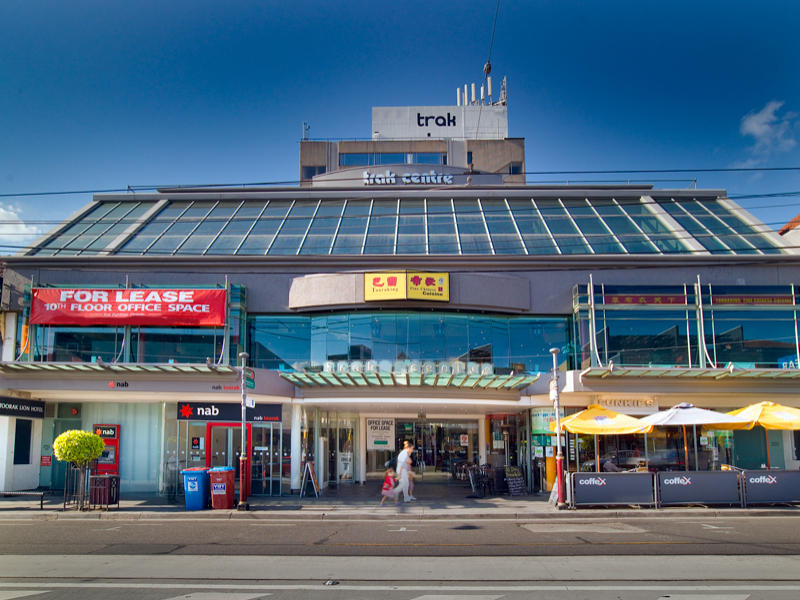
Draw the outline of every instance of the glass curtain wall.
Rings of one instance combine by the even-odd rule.
[[[610,361],[621,365],[663,367],[725,367],[730,364],[740,368],[786,368],[798,364],[798,307],[795,286],[701,286],[700,304],[696,300],[695,285],[688,284],[681,286],[643,287],[594,285],[594,320],[586,286],[578,286],[574,292],[574,333],[579,351],[578,362],[584,367],[598,362],[591,352],[592,342],[601,363],[606,364]],[[705,352],[701,351],[700,332],[702,328]]]
[[[248,341],[254,366],[279,370],[320,369],[329,361],[348,360],[429,360],[436,361],[457,360],[493,364],[497,373],[520,371],[536,372],[549,369],[552,363],[550,347],[559,347],[566,362],[570,355],[568,318],[511,317],[463,313],[358,312],[311,316],[287,315],[251,315],[248,320]]]

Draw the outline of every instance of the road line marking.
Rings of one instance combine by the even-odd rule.
[[[14,591],[0,592],[0,600],[13,600],[19,598],[41,594],[49,593],[49,590],[40,590],[38,591]]]
[[[498,600],[504,595],[472,595],[466,596],[462,594],[456,595],[440,595],[425,595],[414,598],[411,600]]]
[[[676,595],[662,596],[657,600],[747,600],[750,598],[750,594],[736,595],[720,595],[692,594],[690,595]]]
[[[165,600],[252,600],[256,598],[272,594],[255,593],[257,594],[247,593],[206,592],[194,592],[187,594],[173,597]]]

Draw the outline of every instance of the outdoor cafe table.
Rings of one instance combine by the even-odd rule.
[[[661,471],[656,474],[659,494],[659,505],[705,504],[720,504],[741,505],[742,501],[740,495],[738,474],[734,471]]]
[[[655,505],[653,474],[649,472],[576,472],[571,474],[572,506],[589,505]]]

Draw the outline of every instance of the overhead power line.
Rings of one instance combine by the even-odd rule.
[[[241,188],[245,190],[252,187],[288,186],[298,185],[301,180],[275,180],[269,181],[214,183],[194,184],[140,184],[114,188],[93,188],[74,190],[28,191],[0,193],[0,198],[114,193],[134,193],[166,189],[178,191],[192,189],[215,188]],[[557,170],[527,171],[522,174],[527,176],[562,175],[602,175],[692,173],[776,172],[800,172],[800,166],[787,166],[785,167],[743,167],[721,168],[686,168],[664,169],[621,169],[599,170]],[[362,182],[361,176],[348,179],[338,179],[337,182]],[[363,168],[381,168],[388,165],[364,165]],[[421,167],[435,167],[438,165],[415,165]],[[641,180],[642,184],[654,180]],[[463,174],[468,174],[468,170],[464,169]],[[621,180],[616,183],[623,183],[627,180]],[[592,183],[592,181],[585,181],[581,183]]]

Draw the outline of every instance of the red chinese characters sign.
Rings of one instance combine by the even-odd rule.
[[[364,301],[397,300],[418,300],[449,301],[449,273],[416,272],[364,273]]]
[[[429,300],[438,301],[449,301],[449,273],[444,273],[417,272],[413,273],[408,273],[408,283],[407,290],[409,299]]]
[[[684,295],[673,294],[659,295],[623,294],[606,294],[604,297],[604,304],[619,304],[630,305],[634,304],[643,305],[686,305],[686,299]]]
[[[30,323],[40,325],[114,325],[211,327],[224,326],[226,310],[226,291],[218,289],[99,289],[35,288],[33,292]]]

